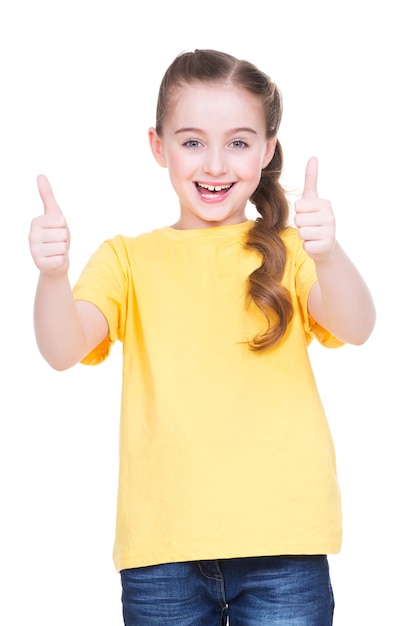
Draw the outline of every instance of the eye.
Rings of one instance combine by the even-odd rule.
[[[248,144],[242,140],[234,140],[230,145],[234,148],[240,149],[244,148],[248,146]]]
[[[191,148],[196,148],[201,146],[202,145],[200,141],[192,139],[187,141],[182,144],[186,147]]]

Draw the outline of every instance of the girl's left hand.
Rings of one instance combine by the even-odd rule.
[[[335,219],[330,201],[318,198],[317,188],[318,168],[318,161],[316,157],[312,157],[308,162],[305,174],[305,182],[303,192],[301,197],[294,205],[295,213],[294,222],[297,228],[305,250],[314,261],[318,261],[325,260],[334,249],[336,241],[335,231],[336,231]]]

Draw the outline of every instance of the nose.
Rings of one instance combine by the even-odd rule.
[[[227,170],[227,166],[226,162],[225,153],[222,148],[215,147],[211,147],[206,150],[205,155],[205,159],[203,168],[205,173],[209,174],[213,176],[218,176],[225,173]]]

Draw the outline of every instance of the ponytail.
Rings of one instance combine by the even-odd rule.
[[[281,147],[278,140],[272,161],[262,170],[260,183],[250,199],[260,215],[248,235],[245,247],[258,251],[263,259],[261,266],[250,274],[248,281],[248,299],[256,304],[265,316],[268,328],[254,337],[249,344],[251,350],[258,351],[269,348],[278,342],[283,336],[293,313],[293,308],[289,292],[281,283],[286,262],[286,248],[280,236],[281,231],[287,226],[289,207],[283,190],[279,182],[283,160]],[[269,140],[277,137],[282,113],[282,101],[280,92],[270,77],[248,61],[238,59],[228,54],[213,50],[196,50],[180,54],[167,69],[160,86],[157,105],[156,128],[158,134],[162,135],[164,125],[168,112],[168,106],[175,91],[180,85],[207,82],[232,84],[247,91],[257,97],[262,104],[265,116],[266,136]]]
[[[283,160],[282,150],[278,140],[273,157],[269,164],[263,169],[260,182],[250,200],[255,206],[261,217],[257,218],[253,227],[249,232],[246,244],[247,248],[256,250],[262,255],[263,259],[261,266],[250,274],[248,281],[248,297],[255,303],[265,316],[267,323],[267,329],[254,337],[249,343],[251,351],[259,351],[269,348],[278,342],[282,338],[293,315],[293,307],[289,291],[281,284],[286,262],[286,247],[279,235],[287,225],[289,213],[289,206],[284,191],[279,182],[279,178],[282,170]]]

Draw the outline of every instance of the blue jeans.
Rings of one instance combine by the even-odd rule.
[[[329,575],[328,559],[325,555],[312,556],[296,556],[258,557],[173,563],[125,570],[121,571],[123,613],[125,626],[224,626],[228,623],[233,626],[331,626],[333,621],[334,600]]]

